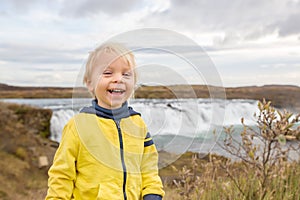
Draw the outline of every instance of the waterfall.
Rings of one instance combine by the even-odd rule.
[[[221,141],[223,136],[222,127],[233,125],[236,132],[235,137],[243,130],[240,120],[243,116],[245,125],[254,126],[257,120],[253,117],[254,113],[258,113],[257,101],[253,100],[237,99],[230,100],[214,99],[133,99],[128,103],[138,112],[140,112],[149,129],[158,150],[177,153],[179,155],[187,151],[208,153],[207,152],[215,153],[226,156],[230,156],[223,151],[220,146],[216,145],[216,140]],[[47,108],[53,111],[50,128],[51,134],[50,139],[59,142],[61,139],[61,134],[63,129],[66,124],[82,107],[91,105],[91,99],[74,98],[72,99],[5,99],[1,101],[14,103],[31,105],[43,108]],[[299,158],[299,153],[293,150],[290,157]],[[212,134],[213,130],[217,130],[217,138]],[[296,126],[300,125],[299,121]]]
[[[252,125],[256,122],[252,115],[257,112],[257,101],[253,100],[242,100],[244,99],[227,100],[215,99],[217,100],[203,99],[132,99],[129,103],[136,111],[141,113],[142,117],[147,125],[150,133],[154,136],[160,136],[175,135],[193,138],[201,137],[202,138],[212,137],[211,132],[213,128],[241,124],[240,121],[242,117],[245,119],[245,124]],[[72,99],[72,106],[62,107],[56,107],[53,111],[53,115],[51,119],[51,139],[59,142],[61,138],[61,133],[64,126],[73,115],[79,112],[80,108],[91,103],[89,99]]]
[[[200,152],[214,152],[222,155],[224,153],[216,143],[216,139],[213,130],[217,130],[217,139],[222,139],[223,133],[221,127],[233,125],[238,132],[242,131],[240,120],[243,116],[245,124],[252,126],[255,124],[254,113],[258,113],[257,101],[253,100],[235,99],[231,100],[213,99],[133,99],[128,103],[138,112],[140,112],[152,136],[158,150],[181,154],[187,151]],[[10,102],[26,104],[51,109],[53,112],[50,128],[51,134],[50,139],[60,142],[63,129],[66,124],[82,107],[91,105],[91,99],[74,98],[70,99],[5,99],[5,101]]]
[[[50,121],[51,127],[50,125],[50,130],[51,134],[50,139],[59,142],[61,139],[61,133],[65,125],[71,118],[75,113],[72,109],[67,109],[65,110],[61,109],[59,110],[54,110]]]
[[[243,116],[244,123],[250,126],[254,126],[257,120],[253,117],[254,113],[258,113],[257,101],[253,100],[237,99],[230,100],[214,99],[133,99],[128,103],[138,112],[140,112],[152,136],[156,146],[159,151],[173,152],[179,155],[187,151],[205,153],[209,152],[216,153],[220,155],[229,156],[219,145],[216,145],[216,141],[222,141],[223,136],[222,127],[233,125],[236,132],[235,136],[238,138],[240,133],[243,129],[240,121]],[[82,107],[91,105],[91,99],[74,98],[72,99],[5,99],[1,101],[31,105],[43,108],[47,108],[53,111],[50,128],[51,134],[50,139],[60,142],[63,129],[66,124]],[[299,159],[299,152],[293,150],[290,154],[291,158],[295,159]],[[217,135],[212,134],[213,130],[217,130]],[[296,126],[300,125],[299,121]]]

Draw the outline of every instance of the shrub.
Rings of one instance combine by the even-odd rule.
[[[223,127],[226,135],[222,141],[217,143],[228,153],[229,153],[235,162],[229,159],[222,159],[217,157],[209,156],[208,163],[197,164],[195,155],[191,160],[191,167],[184,166],[180,171],[175,166],[174,169],[179,175],[179,179],[173,180],[176,187],[176,193],[168,196],[171,199],[183,199],[187,200],[198,199],[278,199],[300,199],[300,190],[299,186],[300,174],[300,164],[299,160],[292,160],[290,154],[293,150],[299,156],[300,145],[299,138],[300,128],[299,123],[300,115],[294,115],[290,112],[277,110],[271,106],[271,102],[264,101],[258,103],[259,113],[255,114],[256,120],[256,126],[252,127],[245,124],[243,119],[241,119],[243,130],[237,136],[233,127]],[[199,167],[204,169],[199,174]]]
[[[26,149],[22,147],[17,147],[16,152],[15,150],[15,155],[19,158],[23,160],[27,159],[28,157],[28,155]]]
[[[222,166],[242,196],[247,199],[262,199],[269,198],[276,193],[276,190],[287,187],[287,183],[288,173],[291,161],[290,153],[293,151],[297,152],[300,148],[299,141],[295,139],[299,136],[300,128],[296,123],[299,122],[300,115],[295,116],[291,113],[286,111],[280,111],[271,106],[271,102],[267,102],[264,100],[258,103],[259,113],[255,116],[257,120],[254,128],[249,126],[244,123],[244,119],[241,120],[243,127],[241,134],[240,140],[233,136],[234,131],[232,127],[225,128],[226,136],[222,144],[220,144],[224,150],[242,162],[243,166],[243,176],[240,177],[235,175],[228,162],[222,165]],[[280,191],[284,194],[287,190]],[[289,142],[289,140],[293,140],[293,142]]]

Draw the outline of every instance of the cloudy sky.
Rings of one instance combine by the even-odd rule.
[[[129,31],[148,28],[157,28],[173,31],[190,39],[203,48],[213,63],[224,86],[238,86],[276,84],[286,84],[300,86],[300,0],[191,0],[187,1],[177,0],[126,0],[120,1],[108,0],[1,0],[0,9],[0,82],[13,85],[28,86],[74,86],[89,51],[102,42]],[[157,64],[162,60],[162,66],[173,65],[174,59],[162,59],[156,51]],[[146,64],[153,58],[147,59],[146,55],[144,58],[137,58],[139,62]],[[185,78],[197,82],[191,73],[186,73]],[[187,66],[186,71],[191,70]]]

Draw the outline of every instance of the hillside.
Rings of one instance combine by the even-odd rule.
[[[5,84],[1,84],[0,82],[0,98],[72,98],[73,88],[53,87],[22,87],[12,86]]]
[[[202,98],[225,98],[222,94],[222,89],[225,93],[227,99],[250,99],[261,100],[264,98],[267,100],[271,100],[274,106],[280,108],[294,109],[300,113],[300,87],[295,86],[283,85],[269,85],[258,87],[258,86],[223,88],[210,86],[198,85],[187,86],[181,85],[171,86],[167,87],[163,86],[145,86],[138,88],[135,94],[136,99],[137,98],[191,98],[195,97]]]
[[[28,106],[0,102],[0,155],[1,159],[0,164],[0,199],[6,200],[11,199],[17,200],[26,199],[43,199],[47,189],[47,171],[51,163],[58,144],[45,138],[50,134],[50,119],[52,114],[52,110],[36,108]],[[49,162],[40,162],[41,158]]]
[[[297,112],[300,112],[300,87],[285,85],[275,85],[240,87],[223,88],[203,85],[174,85],[172,86],[140,86],[135,92],[135,98],[212,98],[224,98],[219,91],[226,90],[226,99],[250,99],[261,100],[264,98],[272,101],[274,107],[291,109]],[[4,84],[0,84],[0,98],[55,98],[90,97],[90,95],[85,88],[73,88],[51,87],[21,87],[11,86]]]

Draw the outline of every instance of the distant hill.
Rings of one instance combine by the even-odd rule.
[[[226,99],[249,99],[260,100],[264,99],[271,101],[274,107],[281,108],[289,109],[295,111],[300,112],[300,87],[288,85],[272,85],[258,86],[236,87],[232,87],[224,88],[211,86],[201,85],[194,85],[190,86],[184,85],[177,85],[175,86],[143,86],[137,89],[135,93],[135,98],[191,98],[195,97],[200,98],[224,98],[223,94],[225,89]]]
[[[5,90],[9,91],[14,90],[30,90],[45,89],[71,89],[73,88],[59,87],[29,87],[17,86],[13,86],[1,83],[0,84],[0,88],[1,92],[3,89],[3,91]]]
[[[76,97],[84,97],[88,96],[88,93],[85,88],[75,88],[75,89],[71,87],[29,87],[13,86],[1,83],[0,84],[0,98],[72,98],[74,91],[76,91],[76,94],[81,95]]]
[[[258,86],[236,87],[230,87],[226,88],[203,85],[183,85],[161,86],[148,86],[142,85],[135,92],[135,98],[225,98],[220,94],[225,90],[227,99],[250,99],[261,100],[264,98],[267,100],[271,100],[275,107],[295,110],[300,113],[300,87],[289,85],[272,85]],[[70,98],[75,97],[79,98],[84,97],[90,97],[90,95],[86,89],[87,88],[74,88],[52,87],[22,87],[12,86],[4,84],[0,84],[0,98]]]

